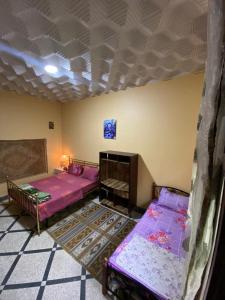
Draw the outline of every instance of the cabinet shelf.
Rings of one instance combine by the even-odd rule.
[[[124,191],[128,192],[129,190],[129,184],[123,181],[117,180],[118,179],[109,178],[100,182],[102,183],[102,184],[113,189],[120,190],[120,191]]]
[[[110,163],[110,162],[114,163],[121,164],[129,166],[130,163],[125,161],[115,160],[117,159],[111,159],[103,158],[101,159],[103,163],[104,162]]]
[[[130,198],[129,197],[129,186],[126,182],[111,178],[108,178],[108,179],[101,181],[101,184],[107,188],[113,189],[113,192],[114,194],[126,199]]]

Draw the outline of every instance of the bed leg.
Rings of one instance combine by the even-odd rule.
[[[48,227],[48,217],[45,221],[45,229],[49,228]]]
[[[40,235],[40,224],[38,219],[37,221],[37,230],[39,237]]]
[[[39,214],[38,205],[37,203],[36,210],[36,216],[37,230],[39,237],[40,235],[40,229]]]
[[[102,294],[105,296],[107,293],[107,286],[108,276],[107,263],[108,261],[106,257],[104,260],[103,273],[103,277],[102,290]]]
[[[128,208],[128,217],[131,218],[132,218],[132,216],[133,206],[129,205]]]
[[[8,204],[11,204],[11,197],[9,191],[9,184],[8,177],[6,177],[7,190],[8,196]]]

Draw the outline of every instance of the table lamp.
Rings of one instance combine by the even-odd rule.
[[[64,170],[68,170],[67,169],[69,162],[69,155],[64,154],[61,156],[60,163],[60,167],[64,169]]]

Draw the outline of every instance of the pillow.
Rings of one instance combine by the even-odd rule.
[[[84,166],[83,172],[81,177],[84,178],[88,179],[92,181],[96,181],[98,178],[99,171],[98,168],[94,167],[86,166]]]
[[[171,192],[165,188],[162,188],[159,196],[158,203],[160,205],[162,205],[172,209],[179,212],[185,211],[188,209],[189,197],[181,195]]]
[[[80,176],[82,174],[83,170],[83,166],[82,166],[78,164],[73,164],[73,163],[68,166],[68,171],[67,171],[68,173],[76,176]]]

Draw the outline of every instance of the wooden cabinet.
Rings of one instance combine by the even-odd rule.
[[[138,154],[122,152],[112,151],[104,151],[99,153],[100,177],[100,201],[103,199],[109,199],[114,202],[118,202],[123,205],[127,206],[129,214],[136,205],[137,199],[137,186],[138,164]]]

